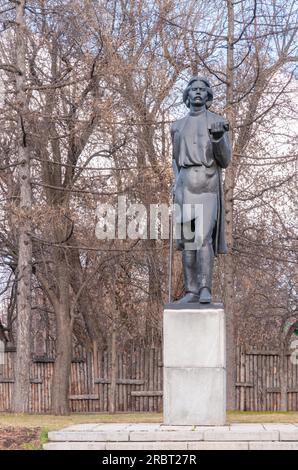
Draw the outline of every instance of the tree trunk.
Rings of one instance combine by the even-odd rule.
[[[32,265],[32,249],[30,212],[32,204],[32,198],[30,178],[30,159],[25,128],[26,94],[24,90],[25,80],[26,29],[25,22],[25,0],[20,0],[16,5],[16,67],[18,71],[16,75],[16,102],[18,105],[18,147],[20,194],[20,216],[18,250],[18,267],[17,274],[18,278],[17,291],[17,320],[15,378],[12,406],[13,412],[29,412],[30,374],[30,330],[31,308],[31,287]]]
[[[236,390],[235,386],[236,380],[236,360],[234,310],[234,274],[233,251],[233,211],[234,173],[234,165],[233,156],[231,162],[225,173],[224,191],[225,197],[225,213],[228,253],[225,258],[224,273],[224,287],[225,291],[224,295],[225,301],[227,347],[227,409],[235,409],[236,403]],[[228,37],[227,60],[227,105],[226,112],[231,128],[230,136],[232,150],[233,148],[233,131],[235,119],[234,120],[233,99],[234,77],[233,65],[234,67],[234,8],[232,0],[227,0],[228,18]]]
[[[116,338],[117,340],[116,325],[114,320],[112,328],[111,345],[111,367],[110,371],[111,375],[110,392],[109,397],[109,412],[111,413],[115,413],[115,402],[116,394],[117,364],[117,355]]]
[[[62,304],[61,307],[56,313],[57,317],[57,330],[56,351],[56,355],[54,367],[52,387],[52,413],[56,415],[64,415],[69,414],[69,384],[71,368],[72,350],[72,334],[69,321],[65,309]]]
[[[72,354],[72,324],[70,316],[69,283],[69,272],[64,253],[60,252],[56,255],[57,277],[57,281],[60,287],[59,302],[55,309],[56,319],[56,356],[54,366],[52,388],[52,399],[51,408],[54,415],[62,415],[69,414],[69,388]]]

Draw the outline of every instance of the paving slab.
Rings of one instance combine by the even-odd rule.
[[[126,429],[131,432],[132,431],[142,431],[146,432],[149,431],[160,430],[162,426],[160,423],[131,423],[130,425],[129,423]]]
[[[94,430],[99,431],[106,431],[113,432],[124,431],[128,431],[132,425],[129,423],[100,423],[95,426]]]
[[[131,441],[190,441],[203,440],[203,432],[199,431],[191,431],[175,430],[170,431],[166,431],[144,432],[131,432],[129,437]]]
[[[113,443],[111,442],[106,444],[106,450],[187,450],[188,442],[180,442],[170,441],[162,442],[158,441],[150,442],[130,442],[132,441],[126,443],[122,442],[123,443]]]
[[[84,441],[104,441],[102,442],[111,441],[129,441],[129,436],[128,432],[122,431],[109,432],[109,431],[104,432],[98,431],[65,431],[55,431],[49,432],[49,440],[58,442],[69,441],[73,441],[77,442]]]
[[[188,450],[248,450],[249,446],[249,442],[239,442],[241,441],[235,442],[213,442],[201,441],[199,442],[192,442],[188,443]]]
[[[104,442],[50,442],[43,445],[43,449],[46,450],[106,450],[106,443]]]
[[[207,431],[211,431],[222,430],[225,432],[229,432],[230,428],[228,425],[223,425],[225,426],[195,426],[194,429],[195,431],[199,431],[203,433],[204,433]]]
[[[262,427],[266,430],[272,431],[270,430],[287,431],[298,431],[298,425],[297,425],[293,423],[264,423]]]
[[[199,427],[198,426],[186,425],[171,425],[161,424],[159,430],[164,431],[179,431],[183,430],[186,431],[195,430]]]
[[[96,423],[88,423],[86,424],[77,424],[69,426],[65,428],[63,428],[63,431],[82,431],[82,432],[95,430],[97,426],[100,426]],[[58,432],[60,432],[59,430]]]
[[[249,442],[249,450],[298,450],[298,442],[265,442],[259,441],[261,442]]]
[[[229,426],[229,431],[239,431],[258,432],[262,432],[265,430],[263,424],[261,423],[235,423]],[[220,430],[220,427],[218,427],[218,430]]]
[[[298,443],[298,430],[294,431],[282,430],[280,430],[280,441],[297,441]]]
[[[212,431],[214,430],[205,431],[204,436],[205,441],[279,441],[279,431],[250,431],[245,429],[241,430],[238,430],[230,430],[229,432],[219,431]]]

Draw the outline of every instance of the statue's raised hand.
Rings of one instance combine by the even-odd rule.
[[[212,140],[217,141],[221,139],[223,137],[224,133],[228,131],[229,129],[229,123],[225,121],[217,121],[219,122],[212,123],[210,128],[209,131],[211,135]]]

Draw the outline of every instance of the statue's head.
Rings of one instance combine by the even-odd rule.
[[[211,106],[213,99],[213,92],[212,90],[209,82],[205,77],[201,76],[193,76],[189,81],[183,93],[183,101],[189,109],[190,105],[190,102],[189,93],[195,85],[198,85],[201,89],[201,87],[205,89],[207,93],[205,105],[207,109]]]

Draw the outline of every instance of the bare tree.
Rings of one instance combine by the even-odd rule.
[[[17,295],[17,338],[16,345],[17,349],[15,369],[15,379],[13,401],[13,412],[29,412],[30,375],[30,335],[32,256],[31,222],[32,198],[30,176],[30,155],[27,131],[27,116],[28,112],[27,103],[27,95],[25,91],[26,75],[26,66],[25,59],[27,51],[27,38],[25,18],[25,8],[26,4],[25,0],[21,0],[16,6],[15,33],[15,42],[16,46],[15,53],[17,118],[18,122],[18,147],[20,200],[19,206],[20,210],[18,242]]]

